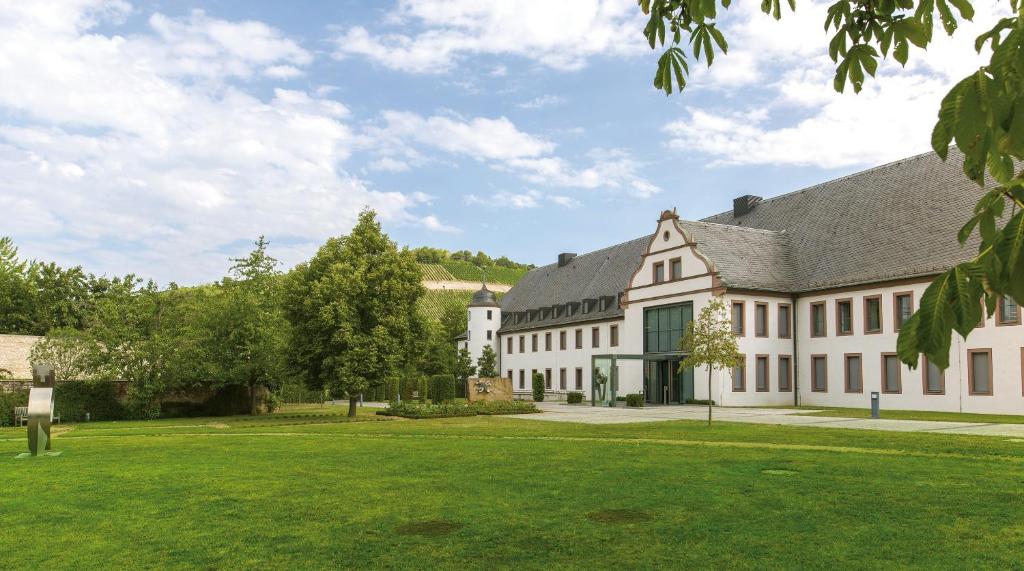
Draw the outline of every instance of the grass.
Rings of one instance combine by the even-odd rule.
[[[880,410],[880,417],[884,419],[958,422],[987,423],[1024,424],[1024,415],[1006,415],[923,411],[899,410]],[[871,414],[870,409],[856,408],[827,408],[811,407],[803,414],[809,416],[839,417],[856,418],[870,418]]]
[[[343,418],[344,407],[289,407],[273,416],[76,425],[55,440],[60,457],[14,460],[24,448],[24,429],[0,429],[0,463],[4,484],[0,500],[0,554],[26,568],[426,568],[831,568],[1015,568],[1024,549],[1024,443],[1005,438],[917,433],[881,433],[816,428],[687,422],[594,426],[497,417],[379,421],[368,408],[353,422]],[[29,540],[40,532],[51,538],[44,543]]]

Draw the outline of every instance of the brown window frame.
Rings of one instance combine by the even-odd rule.
[[[531,352],[538,352],[539,349],[538,334],[535,333],[531,335]]]
[[[525,347],[525,335],[520,335],[519,338],[519,353],[522,353],[521,354],[526,352]]]
[[[552,368],[545,368],[544,378],[545,380],[545,390],[552,390]]]
[[[657,262],[652,265],[652,284],[656,284],[665,283],[665,262]],[[661,279],[659,280],[658,276],[658,272],[659,268],[661,271]]]
[[[755,354],[755,392],[770,392],[770,355],[766,354]],[[758,362],[763,360],[764,364],[764,374],[765,388],[759,388],[757,384],[758,378],[757,380]]]
[[[809,315],[810,327],[809,332],[811,338],[824,338],[828,337],[827,314],[827,308],[826,301],[824,301],[810,303],[809,308]],[[823,329],[822,334],[819,335],[815,334],[815,308],[820,306],[823,317]]]
[[[511,381],[514,377],[513,376],[513,371],[512,369],[508,369],[507,371],[509,380]]]
[[[909,297],[910,301],[911,317],[914,312],[914,292],[912,291],[893,292],[893,332],[899,332],[902,326],[899,320],[899,298],[904,296]]]
[[[545,351],[551,352],[553,346],[552,343],[552,333],[550,332],[546,332],[545,335]]]
[[[997,303],[995,318],[996,326],[1012,326],[1021,324],[1021,314],[1022,310],[1020,304],[1017,305],[1017,316],[1015,321],[1002,321],[1003,305],[1006,298],[1005,296],[1000,296]]]
[[[863,329],[865,335],[881,334],[884,329],[884,314],[881,302],[882,296],[880,293],[875,295],[865,296],[863,299],[863,308],[864,312]],[[878,305],[878,329],[869,329],[869,301],[877,299]]]
[[[924,395],[945,395],[945,371],[940,369],[940,385],[941,387],[939,391],[929,391],[928,386],[928,377],[929,361],[926,355],[921,356],[922,361],[921,365],[922,373],[922,391]]]
[[[567,331],[562,329],[559,333],[559,350],[563,351],[567,349]]]
[[[592,348],[600,348],[600,326],[595,326],[591,328],[591,338]]]
[[[902,394],[902,375],[903,363],[899,359],[898,354],[894,352],[883,352],[880,354],[881,370],[880,383],[881,393],[886,394]],[[887,372],[886,367],[886,361],[887,357],[895,357],[898,363],[897,370],[897,390],[893,391],[887,389],[887,380],[886,376]]]
[[[575,383],[574,390],[581,391],[583,390],[583,367],[577,367],[575,376],[574,381]]]
[[[828,354],[812,354],[810,357],[810,379],[811,391],[814,392],[828,393]],[[824,360],[825,364],[824,371],[824,387],[820,389],[816,388],[815,377],[816,372],[815,361],[820,358]]]
[[[969,396],[994,396],[994,387],[993,382],[994,378],[992,348],[975,348],[967,350],[968,386]],[[973,357],[974,353],[980,353],[987,354],[989,363],[988,370],[988,380],[989,392],[978,392],[974,390],[974,380]]]
[[[741,300],[735,300],[731,302],[730,309],[730,317],[732,333],[738,337],[744,337],[746,332],[745,325],[745,301]],[[733,323],[734,312],[737,305],[740,306],[740,316],[739,331],[737,332],[734,321]]]
[[[754,337],[761,338],[768,338],[770,328],[769,319],[769,304],[766,302],[755,302],[754,325]],[[763,333],[759,333],[758,328],[758,310],[763,308]]]
[[[583,328],[575,329],[575,349],[583,349]]]
[[[778,392],[792,392],[793,390],[792,376],[793,372],[792,363],[792,356],[787,354],[780,354],[777,359],[778,363],[778,379]],[[782,363],[784,358],[787,362],[786,373],[787,374],[783,375]],[[782,384],[783,379],[786,379],[786,385]]]
[[[519,369],[519,389],[521,390],[525,390],[525,370],[523,369]]]
[[[778,313],[777,317],[778,325],[778,335],[780,339],[788,339],[792,338],[793,323],[792,322],[792,304],[788,303],[780,303],[778,306]],[[787,311],[787,315],[785,320],[783,320],[781,314],[784,307]],[[787,330],[786,334],[783,333],[781,328],[784,322],[786,324]]]
[[[610,347],[618,347],[619,343],[618,325],[610,325],[610,329],[609,338]]]
[[[668,270],[669,281],[677,281],[682,279],[682,257],[676,257],[668,260],[668,264],[669,272]],[[677,261],[679,270],[678,275],[675,274],[674,271]]]
[[[563,391],[567,390],[567,368],[559,368],[559,390]]]
[[[514,341],[512,336],[507,337],[507,353],[511,355],[512,354],[514,354]]]
[[[862,394],[864,391],[864,366],[862,353],[844,353],[843,369],[844,379],[844,389],[845,393],[856,394]],[[849,360],[852,357],[858,357],[860,364],[860,390],[851,390],[850,379],[849,371],[850,373]]]
[[[740,354],[740,358],[742,364],[738,366],[734,366],[731,372],[731,377],[730,382],[731,392],[746,392],[746,354]],[[736,368],[740,368],[740,376],[741,384],[739,389],[736,388],[735,377]]]
[[[836,322],[836,336],[849,336],[854,334],[854,327],[853,323],[854,319],[853,298],[844,298],[835,300]],[[841,329],[842,320],[841,317],[841,306],[844,304],[848,304],[849,310],[849,330],[844,333]]]

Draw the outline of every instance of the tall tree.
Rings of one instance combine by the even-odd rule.
[[[1012,13],[975,39],[975,51],[989,53],[989,63],[955,84],[941,103],[931,139],[932,149],[945,161],[951,143],[955,143],[964,155],[964,175],[980,186],[990,185],[956,238],[963,244],[977,231],[980,237],[979,253],[973,259],[953,266],[933,280],[922,297],[919,310],[901,327],[897,347],[901,360],[915,368],[922,353],[936,366],[947,368],[953,330],[966,338],[982,317],[982,304],[992,316],[1002,295],[1024,304],[1024,171],[1020,170],[1024,155],[1024,51],[1024,1],[1007,0]],[[912,45],[925,50],[932,41],[936,19],[948,35],[954,34],[960,19],[972,20],[975,11],[970,0],[836,0],[827,11],[825,30],[835,32],[826,49],[837,66],[833,86],[840,93],[849,86],[859,93],[868,75],[874,77],[880,59],[889,55],[905,66]],[[693,58],[712,64],[716,51],[726,54],[729,46],[723,33],[716,27],[719,3],[727,10],[731,0],[637,0],[649,19],[643,31],[651,48],[668,46],[659,59],[653,85],[669,94],[685,87],[688,70],[686,44],[690,44]],[[761,10],[778,20],[782,15],[781,0],[763,0]],[[796,0],[787,0],[790,8],[795,10]]]
[[[496,353],[490,345],[485,345],[477,362],[477,373],[479,377],[489,378],[498,376],[496,369]]]
[[[359,395],[398,376],[415,357],[413,353],[417,301],[423,294],[420,269],[409,250],[400,250],[382,231],[373,211],[364,209],[352,231],[347,237],[330,239],[308,263],[299,265],[290,276],[288,298],[286,305],[288,317],[295,327],[290,354],[311,387],[329,387],[349,397],[349,416],[355,416]]]
[[[473,365],[472,357],[467,348],[462,348],[457,352],[455,360],[454,373],[457,380],[465,387],[469,378],[476,374],[477,367]]]
[[[680,372],[690,367],[697,368],[706,365],[708,380],[708,425],[712,423],[712,379],[714,370],[735,367],[742,363],[735,335],[732,330],[731,322],[727,316],[726,305],[720,297],[714,297],[701,311],[697,319],[689,323],[687,330],[681,341],[681,350],[688,355],[680,364]]]

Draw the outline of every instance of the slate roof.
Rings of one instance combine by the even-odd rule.
[[[954,147],[945,163],[932,152],[911,157],[760,202],[749,212],[736,218],[731,210],[697,221],[680,220],[680,225],[692,236],[699,252],[713,262],[724,285],[735,288],[791,293],[933,275],[977,253],[977,237],[961,248],[955,233],[965,223],[983,191],[962,173],[962,156]],[[532,270],[502,298],[503,320],[510,313],[606,296],[615,296],[626,288],[650,239],[650,235],[577,257],[562,269],[553,264]],[[502,332],[622,316],[616,302],[606,310],[501,326]]]

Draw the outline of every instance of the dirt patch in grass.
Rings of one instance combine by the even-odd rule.
[[[642,511],[626,509],[614,509],[587,513],[586,517],[592,521],[600,523],[619,524],[644,522],[653,519],[650,513]]]
[[[762,470],[762,474],[773,475],[777,475],[786,476],[795,475],[799,473],[798,471],[789,469],[781,469],[776,468],[772,469],[766,469]]]
[[[410,522],[397,527],[396,532],[401,535],[414,536],[441,536],[453,533],[465,526],[461,523],[441,520],[426,520],[428,521]]]

